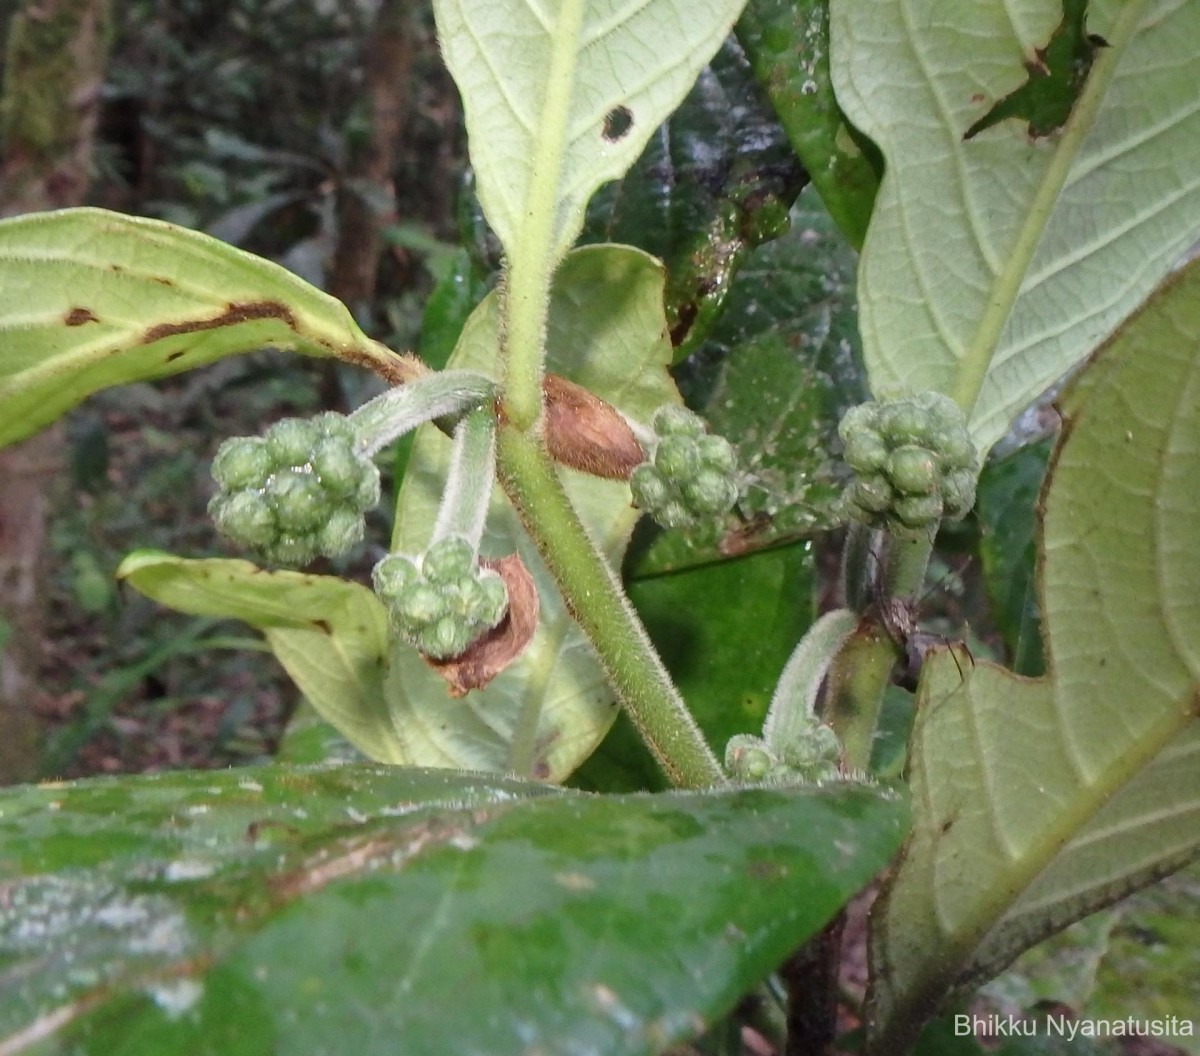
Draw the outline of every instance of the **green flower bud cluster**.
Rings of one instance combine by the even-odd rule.
[[[869,402],[849,409],[837,429],[844,445],[843,459],[857,474],[843,495],[843,503],[850,517],[876,527],[899,529],[923,529],[944,519],[964,516],[974,504],[978,464],[977,453],[959,405],[940,393],[928,392],[906,399],[881,403]]]
[[[721,436],[706,434],[703,420],[685,408],[669,405],[658,409],[651,425],[658,438],[651,460],[636,467],[629,479],[635,505],[647,513],[664,528],[695,528],[713,521],[730,510],[738,497],[736,455],[730,443]]]
[[[319,555],[339,556],[363,539],[364,513],[380,501],[380,479],[377,467],[357,449],[355,429],[344,415],[328,412],[309,419],[284,419],[270,426],[263,437],[238,437],[223,442],[214,459],[211,472],[220,489],[207,508],[221,531],[235,541],[260,552],[271,562],[287,565],[304,565]]]
[[[726,769],[736,780],[752,783],[776,783],[780,784],[813,783],[838,779],[841,775],[839,767],[842,751],[837,735],[831,727],[814,719],[799,737],[781,749],[768,744],[763,738],[751,735],[736,735],[728,741],[725,754]]]
[[[449,536],[432,545],[420,561],[401,554],[390,554],[376,565],[373,572],[374,589],[388,609],[396,631],[425,655],[435,659],[446,659],[463,653],[477,638],[500,623],[507,610],[508,600],[504,582],[496,572],[479,567],[475,553],[467,540],[456,536]]]

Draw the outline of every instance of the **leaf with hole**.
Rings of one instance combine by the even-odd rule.
[[[765,105],[744,55],[731,38],[720,48],[684,100],[650,140],[636,162],[622,178],[601,188],[589,203],[582,240],[630,243],[662,259],[667,272],[665,306],[677,363],[696,350],[719,319],[738,272],[759,244],[786,232],[788,211],[807,178],[769,107]]]
[[[844,0],[830,8],[834,86],[845,113],[884,152],[886,168],[863,250],[858,281],[864,356],[875,396],[934,389],[952,396],[968,411],[973,435],[983,451],[1000,439],[1018,412],[1075,365],[1140,304],[1200,233],[1200,115],[1195,86],[1195,41],[1200,38],[1200,5],[1176,0],[1098,0],[1087,5],[1085,40],[1069,37],[1081,5],[1075,0],[1040,0],[1017,7],[995,0],[969,4],[938,0],[883,5],[870,0]],[[1006,117],[984,129],[979,121],[1030,79],[1045,81],[1060,116],[1046,119],[1046,99],[1022,102]],[[1086,76],[1049,77],[1051,66],[1075,68],[1058,55],[1059,41],[1089,50]]]

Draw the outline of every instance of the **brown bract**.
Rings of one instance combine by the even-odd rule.
[[[545,400],[545,433],[547,448],[553,460],[574,469],[607,479],[626,480],[634,468],[645,461],[645,456],[630,426],[616,409],[584,388],[559,376],[550,374],[542,381]]]
[[[539,604],[535,584],[519,556],[513,553],[498,560],[480,558],[480,565],[495,570],[504,581],[508,594],[508,611],[499,624],[458,656],[445,660],[423,659],[447,681],[450,695],[457,698],[466,695],[470,690],[482,688],[509,665],[526,648],[537,626]]]

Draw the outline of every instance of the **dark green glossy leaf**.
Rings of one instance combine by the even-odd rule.
[[[719,756],[732,735],[759,732],[778,677],[795,646],[814,617],[813,558],[807,545],[795,545],[629,583],[628,593],[695,718]],[[661,772],[623,715],[572,783],[607,792],[665,788]]]
[[[31,1052],[113,1056],[311,1054],[406,1056],[579,1052],[649,1056],[722,1014],[884,865],[904,834],[904,804],[877,789],[851,785],[801,791],[748,790],[690,795],[595,797],[480,775],[382,767],[276,768],[102,780],[0,793],[0,885],[0,1048],[8,1055]]]
[[[719,317],[734,276],[755,246],[786,231],[788,210],[804,182],[804,174],[768,106],[764,103],[744,56],[731,40],[719,51],[683,103],[653,137],[637,162],[622,180],[599,190],[590,207],[583,240],[630,243],[663,259],[667,269],[665,304],[677,362],[696,349]]]
[[[702,350],[678,371],[678,381],[687,403],[705,415],[714,430],[734,442],[747,477],[739,507],[744,521],[714,547],[701,545],[678,532],[667,532],[636,548],[641,554],[630,570],[637,577],[766,547],[781,540],[806,536],[837,523],[833,505],[839,491],[837,465],[829,455],[837,449],[836,425],[845,409],[866,397],[857,355],[858,344],[854,286],[856,257],[836,231],[827,212],[810,189],[801,196],[792,214],[793,229],[784,237],[759,247],[739,274],[720,324]]]
[[[427,365],[435,369],[443,369],[456,344],[468,317],[487,292],[486,284],[482,281],[478,269],[465,249],[455,251],[445,275],[440,279],[426,302],[422,318],[420,337],[417,350],[420,357]]]
[[[839,228],[856,248],[862,245],[882,170],[882,159],[872,144],[849,125],[836,101],[829,75],[829,45],[828,0],[750,0],[736,28],[737,37],[776,111],[783,128]]]
[[[976,510],[981,529],[980,554],[993,617],[1013,660],[1013,671],[1034,677],[1044,671],[1040,626],[1034,585],[1036,505],[1052,444],[1047,440],[1020,449],[1004,458],[990,462],[985,466],[979,481]]]

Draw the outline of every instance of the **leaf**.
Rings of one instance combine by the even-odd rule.
[[[641,0],[633,4],[604,0],[435,0],[434,8],[443,54],[463,98],[471,161],[476,174],[479,197],[491,225],[512,260],[543,259],[557,263],[579,233],[587,200],[602,183],[621,176],[635,161],[656,128],[676,108],[732,26],[745,0],[694,0],[686,6],[674,0]]]
[[[749,0],[735,31],[791,143],[839,229],[857,249],[862,246],[883,166],[877,151],[848,124],[834,96],[829,59],[829,0]]]
[[[784,236],[759,247],[739,272],[721,320],[696,356],[676,370],[678,382],[687,404],[705,416],[712,428],[735,444],[746,479],[738,507],[744,523],[731,529],[719,546],[704,546],[680,532],[664,532],[635,544],[637,556],[628,569],[634,578],[757,550],[838,525],[838,466],[829,453],[837,446],[836,426],[844,410],[864,398],[863,379],[857,360],[857,320],[854,285],[855,258],[810,187],[801,194],[791,214],[792,229]]]
[[[981,526],[980,552],[983,573],[993,617],[1007,647],[1016,674],[1039,675],[1044,671],[1039,617],[1034,584],[1035,546],[1035,507],[1050,451],[1050,443],[1046,441],[1024,447],[1001,459],[989,461],[980,477],[975,511]]]
[[[1098,51],[1108,45],[1104,39],[1087,31],[1088,0],[1063,0],[1062,20],[1055,29],[1045,47],[1036,50],[1033,59],[1026,64],[1029,79],[998,102],[963,135],[967,140],[1008,118],[1017,118],[1025,122],[1031,137],[1042,137],[1058,131],[1066,124],[1083,88]]]
[[[571,773],[599,742],[617,714],[616,700],[582,633],[567,613],[552,578],[500,492],[495,491],[482,551],[491,558],[517,551],[537,584],[541,608],[538,629],[524,654],[485,688],[452,701],[442,680],[406,644],[396,644],[385,689],[396,727],[405,733],[407,760],[415,765],[463,767],[558,781]],[[573,251],[556,274],[550,307],[547,369],[580,384],[630,417],[645,422],[659,405],[679,399],[665,369],[670,357],[662,306],[663,274],[656,260],[629,247],[595,246]],[[447,438],[431,426],[419,431],[398,502],[393,549],[412,554],[423,552],[429,542],[450,449]],[[619,565],[637,516],[627,484],[561,470],[572,503],[609,560]],[[491,293],[470,318],[448,367],[495,373],[499,312],[497,295]]]
[[[814,612],[813,559],[808,547],[796,545],[629,582],[627,591],[653,642],[709,744],[721,755],[725,744],[737,733],[759,733],[777,681],[794,647],[812,621]],[[664,774],[623,715],[598,749],[572,778],[577,787],[608,791],[664,790]]]
[[[909,755],[915,814],[914,832],[878,919],[871,950],[876,983],[872,1000],[876,1052],[900,1052],[949,987],[967,987],[989,977],[1038,940],[1200,856],[1200,575],[1196,558],[1200,550],[1200,273],[1195,262],[1175,275],[1101,353],[1064,400],[1064,437],[1054,455],[1042,502],[1040,593],[1046,635],[1047,677],[1025,680],[989,663],[960,667],[946,650],[927,659],[919,692],[918,719]]]
[[[119,384],[165,376],[268,345],[316,356],[335,356],[393,377],[403,360],[364,335],[343,305],[278,266],[203,235],[157,221],[127,217],[97,209],[73,209],[0,220],[0,444],[12,443],[47,424],[97,390]]]
[[[1080,360],[1144,299],[1200,232],[1200,118],[1193,73],[1196,40],[1200,38],[1200,5],[1172,0],[1099,0],[1088,5],[1086,29],[1104,39],[1083,85],[1058,84],[1071,115],[1060,132],[1032,136],[1026,116],[1014,116],[967,139],[963,138],[998,103],[1030,78],[1027,66],[1048,45],[1065,13],[1060,0],[1023,4],[1018,14],[999,1],[965,5],[941,0],[882,5],[866,0],[842,0],[831,7],[833,82],[846,115],[881,147],[887,166],[863,252],[859,285],[864,356],[875,396],[932,388],[952,395],[969,413],[973,435],[983,451],[991,447],[1020,410]]]
[[[306,700],[301,700],[289,719],[272,759],[277,763],[298,764],[309,764],[365,761],[366,757],[356,749]]]
[[[275,766],[220,773],[178,773],[1,792],[0,937],[0,1049],[10,1056],[28,1052],[148,1056],[182,1053],[396,1056],[526,1056],[533,1052],[593,1052],[616,1056],[648,1056],[701,1031],[818,928],[889,859],[903,835],[905,806],[881,790],[849,785],[803,791],[742,790],[717,794],[605,797],[559,792],[498,777],[395,768]]]
[[[150,551],[129,554],[116,573],[139,592],[171,608],[191,614],[241,620],[262,631],[273,653],[314,708],[364,754],[383,762],[409,763],[403,732],[397,730],[386,706],[383,689],[389,645],[386,613],[374,593],[360,585],[334,577],[286,571],[266,571],[246,561],[223,559],[190,560]]]
[[[697,349],[719,319],[740,268],[757,246],[786,232],[788,210],[808,179],[760,92],[744,55],[731,38],[718,50],[685,99],[650,140],[635,164],[623,177],[598,191],[589,204],[583,240],[628,243],[661,258],[666,269],[665,310],[678,363]]]

